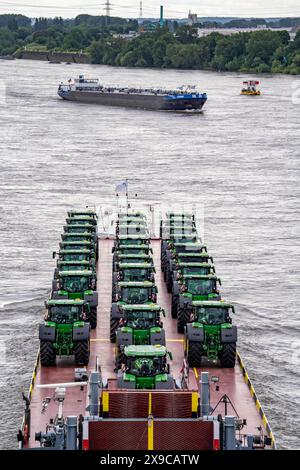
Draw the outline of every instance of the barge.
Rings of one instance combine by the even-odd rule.
[[[25,411],[18,437],[20,449],[103,450],[133,451],[138,450],[171,451],[232,450],[245,449],[249,450],[276,449],[276,444],[270,425],[255,391],[241,356],[237,352],[235,366],[226,368],[204,361],[200,367],[189,367],[184,357],[184,337],[178,331],[171,313],[171,296],[168,292],[161,266],[161,238],[149,238],[149,248],[153,254],[158,303],[166,313],[163,323],[166,337],[166,347],[172,356],[171,370],[179,385],[166,389],[140,389],[120,388],[114,362],[115,346],[111,341],[112,267],[116,243],[115,237],[100,236],[98,242],[99,259],[96,266],[99,300],[97,326],[90,332],[90,354],[88,366],[77,368],[69,357],[57,358],[55,366],[41,368],[39,352],[36,360],[28,395],[23,395],[25,402]]]
[[[58,88],[58,96],[64,100],[103,105],[135,108],[151,110],[172,111],[201,111],[207,100],[207,94],[198,92],[188,87],[170,91],[158,89],[143,89],[127,88],[105,87],[101,85],[98,79],[88,79],[81,75],[80,78],[70,79],[65,83],[61,83]]]

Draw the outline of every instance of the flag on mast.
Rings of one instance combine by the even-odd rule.
[[[116,186],[115,191],[117,195],[122,194],[128,194],[128,182],[127,180],[117,183]]]

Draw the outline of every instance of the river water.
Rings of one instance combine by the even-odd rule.
[[[299,78],[278,75],[261,77],[263,95],[259,98],[241,97],[239,93],[242,80],[249,78],[241,74],[220,74],[207,72],[112,68],[104,66],[52,64],[18,60],[0,62],[0,294],[0,449],[16,448],[15,435],[20,425],[23,407],[20,391],[27,389],[37,349],[37,326],[41,318],[43,303],[49,293],[53,269],[52,251],[57,247],[67,208],[89,205],[114,204],[114,183],[129,177],[131,190],[143,200],[168,204],[194,204],[204,209],[204,227],[205,241],[214,257],[218,274],[222,277],[224,296],[237,304],[236,322],[239,327],[239,347],[261,402],[269,419],[280,448],[300,448],[299,370],[300,358],[299,279],[299,185],[300,113]],[[59,82],[80,73],[100,77],[105,84],[172,88],[185,84],[196,84],[210,96],[202,115],[188,115],[113,108],[64,102],[57,98],[56,89]]]

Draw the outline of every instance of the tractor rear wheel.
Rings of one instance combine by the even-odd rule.
[[[177,329],[178,333],[184,333],[184,329],[185,325],[189,322],[190,318],[190,315],[189,310],[184,308],[178,307],[177,316]]]
[[[97,326],[97,307],[91,307],[90,310],[90,323],[91,329],[95,329]]]
[[[53,343],[48,341],[41,341],[40,344],[40,356],[41,366],[45,367],[54,366],[56,362],[56,355],[55,350],[53,346]]]
[[[189,341],[188,343],[187,360],[190,367],[201,367],[202,358],[203,354],[203,343]]]
[[[84,366],[88,365],[89,361],[90,350],[89,347],[89,340],[84,340],[86,341],[80,341],[75,343],[74,349],[75,365],[78,366]]]
[[[119,323],[119,321],[120,320],[111,318],[110,321],[110,341],[111,343],[115,343],[116,341],[116,330],[117,330]]]
[[[166,281],[167,289],[168,293],[172,293],[173,281],[171,273],[168,271],[167,270],[167,274],[166,278],[167,277]]]
[[[172,296],[172,297],[171,314],[172,318],[177,318],[178,302],[178,297],[176,296]]]
[[[124,353],[124,349],[120,348],[120,346],[119,345],[116,359],[116,368],[119,370],[121,367],[126,361],[125,362],[126,357]]]
[[[221,346],[223,346],[222,351],[220,355],[221,366],[225,368],[233,368],[235,367],[236,359],[236,343],[226,343]]]

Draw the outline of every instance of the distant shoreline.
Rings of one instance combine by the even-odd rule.
[[[92,62],[88,54],[84,53],[51,52],[49,51],[23,51],[20,55],[20,53],[16,56],[11,56],[11,58],[5,57],[0,57],[0,58],[4,59],[9,60],[16,58],[23,60],[33,60],[46,62],[53,63],[62,63],[60,62],[79,64],[92,64]],[[252,71],[237,71],[233,73],[239,74],[260,75],[292,75],[284,72],[262,72],[258,74]],[[211,69],[204,68],[194,69],[179,69],[182,70],[203,71],[220,73],[225,72]],[[171,67],[164,68],[156,67],[144,67],[147,68],[158,70],[159,69],[166,70],[178,70],[177,68]],[[118,68],[118,65],[109,65],[112,67]],[[144,68],[142,67],[129,67],[132,68]],[[93,64],[95,65],[107,65],[105,64]]]
[[[88,55],[89,54],[81,53],[61,52],[39,51],[27,51],[25,50],[15,56],[16,58],[28,60],[38,60],[48,62],[61,62],[74,63],[87,64],[92,63]]]

